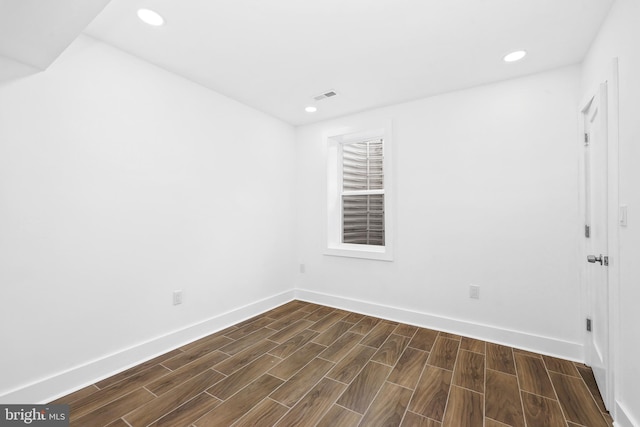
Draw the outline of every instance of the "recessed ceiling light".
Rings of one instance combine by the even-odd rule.
[[[150,25],[155,26],[160,26],[164,24],[164,18],[156,12],[152,10],[143,8],[138,10],[137,13],[138,17],[144,22]]]
[[[305,111],[309,113],[313,113],[317,111],[317,108],[314,106],[307,106],[306,108],[305,106]]]
[[[527,53],[527,52],[523,50],[519,50],[510,53],[503,57],[504,62],[513,62],[518,61],[525,57]]]

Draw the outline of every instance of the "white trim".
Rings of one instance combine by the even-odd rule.
[[[302,289],[295,289],[295,299],[329,306],[385,319],[433,329],[505,345],[552,356],[575,361],[582,362],[583,344],[512,330],[445,317],[361,300],[348,298]]]
[[[611,414],[615,416],[613,425],[616,427],[636,427],[640,426],[640,421],[631,419],[630,413],[623,404],[619,402],[615,402],[614,410]]]
[[[619,194],[619,90],[618,57],[612,59],[611,72],[608,88],[608,210],[609,223],[608,228],[608,238],[609,264],[608,275],[609,297],[609,374],[608,401],[616,404],[616,397],[620,395],[618,391],[617,368],[619,364],[619,352],[620,310],[620,240],[619,235],[620,227],[618,221],[619,207],[620,201]]]
[[[10,391],[0,396],[0,400],[3,404],[20,403],[46,403],[80,389],[184,345],[211,334],[293,300],[294,292],[290,290],[234,309],[203,321],[129,347],[43,379]]]
[[[0,396],[0,402],[5,404],[16,403],[46,403],[99,381],[172,350],[250,318],[295,299],[334,307],[390,320],[457,334],[561,358],[582,362],[582,344],[486,325],[385,305],[300,289],[293,289],[288,291],[254,302],[184,328],[105,356],[16,389]],[[624,423],[620,426],[634,425]]]

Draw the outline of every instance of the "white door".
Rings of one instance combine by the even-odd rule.
[[[607,85],[602,83],[597,93],[583,111],[583,118],[585,138],[585,178],[585,248],[584,261],[586,265],[586,277],[588,309],[587,331],[586,350],[587,364],[592,368],[605,404],[610,408],[609,331],[608,249],[607,218],[608,200],[608,179],[607,156],[608,152],[607,135]]]

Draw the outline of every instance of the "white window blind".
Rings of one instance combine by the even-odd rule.
[[[384,160],[383,139],[379,138],[362,142],[342,144],[342,243],[382,246],[385,246],[385,226],[384,175],[383,166]]]

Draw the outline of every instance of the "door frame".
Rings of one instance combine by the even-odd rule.
[[[579,162],[580,184],[579,188],[580,212],[579,232],[580,236],[579,270],[582,293],[581,300],[583,305],[581,322],[583,333],[583,357],[586,361],[586,351],[590,335],[586,330],[585,325],[590,303],[588,299],[587,274],[588,265],[585,258],[587,251],[587,241],[584,236],[584,220],[586,216],[585,197],[585,158],[583,149],[584,143],[584,113],[597,93],[602,93],[600,85],[606,85],[607,125],[607,173],[608,177],[607,192],[607,240],[608,250],[609,262],[606,272],[609,290],[608,307],[608,334],[607,391],[602,397],[607,408],[614,417],[616,390],[618,382],[616,376],[618,361],[619,306],[620,258],[619,237],[619,140],[618,136],[619,128],[619,97],[618,58],[613,58],[606,74],[606,79],[595,87],[590,89],[580,103],[579,138]]]

